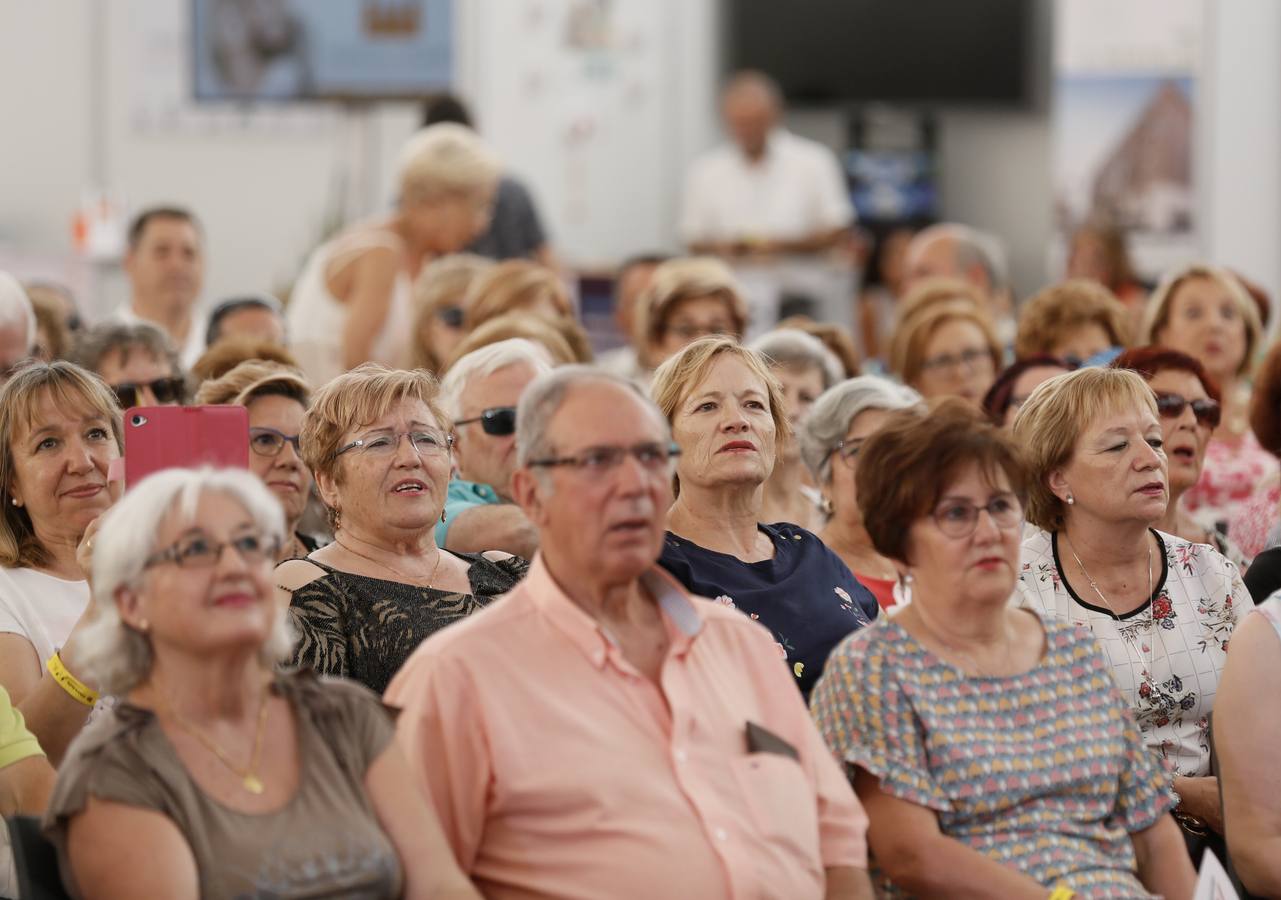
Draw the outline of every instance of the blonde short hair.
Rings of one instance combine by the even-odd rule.
[[[449,422],[438,404],[439,386],[434,376],[424,370],[395,370],[376,363],[364,363],[328,382],[314,394],[311,405],[304,415],[300,436],[301,451],[304,463],[317,476],[326,475],[339,485],[337,452],[351,430],[369,424],[384,415],[396,404],[405,400],[418,400],[425,404],[442,432],[448,430]]]
[[[1049,474],[1070,462],[1079,438],[1097,417],[1119,409],[1147,409],[1156,419],[1158,415],[1154,393],[1142,376],[1131,370],[1091,367],[1055,376],[1036,387],[1018,412],[1012,424],[1014,437],[1023,449],[1029,475],[1026,517],[1032,524],[1047,531],[1056,531],[1064,526],[1067,505],[1048,487]]]
[[[205,351],[193,365],[188,379],[198,386],[207,381],[219,378],[246,361],[254,360],[270,362],[293,368],[298,368],[297,361],[291,352],[273,341],[249,336],[224,338]]]
[[[907,293],[898,304],[898,324],[901,326],[916,316],[940,304],[967,304],[983,313],[989,309],[989,300],[979,289],[969,282],[961,279],[945,277],[935,277],[920,282]]]
[[[1126,309],[1108,288],[1088,279],[1071,279],[1046,287],[1027,301],[1020,312],[1015,347],[1016,358],[1052,353],[1052,347],[1070,332],[1089,324],[1096,324],[1105,331],[1112,346],[1126,346],[1129,340]]]
[[[439,373],[446,360],[436,359],[420,336],[441,309],[451,305],[463,308],[467,290],[476,279],[495,265],[492,260],[475,254],[459,253],[441,257],[424,266],[414,284],[413,295],[415,318],[412,335],[413,365]]]
[[[1241,315],[1246,327],[1246,350],[1237,374],[1243,374],[1250,369],[1263,334],[1263,327],[1259,309],[1237,277],[1229,271],[1220,267],[1197,263],[1174,270],[1166,274],[1151,295],[1144,310],[1138,341],[1140,345],[1161,343],[1156,336],[1168,324],[1171,306],[1178,289],[1185,281],[1196,278],[1206,278],[1218,283],[1232,299]]]
[[[738,283],[729,267],[719,259],[708,257],[691,257],[668,260],[655,267],[649,287],[642,294],[638,301],[634,317],[634,338],[636,346],[643,348],[655,345],[664,331],[667,318],[677,305],[686,300],[705,297],[722,299],[735,323],[736,337],[744,334],[748,320],[748,311]]]
[[[123,452],[122,412],[114,395],[96,375],[70,362],[55,361],[51,363],[32,362],[19,369],[0,390],[0,489],[10,497],[15,474],[13,443],[18,434],[41,426],[36,418],[39,405],[47,398],[52,399],[61,411],[82,409],[103,417],[109,423],[118,452]],[[26,507],[14,506],[7,497],[0,497],[0,566],[11,568],[43,565],[51,561],[50,554],[37,538]]]
[[[545,349],[553,366],[590,361],[591,356],[586,333],[572,320],[563,318],[552,322],[539,317],[520,313],[512,313],[491,319],[465,335],[456,346],[439,373],[444,377],[456,362],[471,352],[494,343],[515,338],[531,340]],[[581,356],[585,347],[586,357]]]
[[[761,354],[727,337],[705,337],[692,342],[660,365],[655,372],[651,387],[651,397],[669,423],[673,425],[677,409],[682,401],[701,383],[718,357],[729,355],[741,361],[765,386],[775,433],[776,451],[780,451],[790,437],[792,429],[786,414],[782,386],[772,371],[769,361]]]
[[[531,261],[515,259],[497,264],[480,275],[471,282],[464,301],[465,328],[472,329],[500,315],[524,311],[530,304],[543,300],[551,300],[562,317],[573,318],[573,310],[568,293],[557,274],[547,267]]]
[[[905,384],[914,385],[921,374],[927,345],[939,328],[952,321],[964,321],[973,324],[980,330],[992,360],[994,371],[1002,369],[1002,351],[991,321],[981,308],[964,301],[942,301],[923,307],[901,321],[894,332],[889,349],[889,367]]]
[[[296,401],[305,408],[310,401],[310,387],[302,373],[297,369],[274,362],[254,359],[241,363],[222,376],[202,384],[193,401],[198,405],[233,405],[244,406],[261,396],[284,396]]]
[[[455,123],[440,123],[425,127],[410,137],[402,147],[397,164],[398,182],[402,200],[434,200],[447,195],[472,194],[492,190],[501,175],[501,166],[497,157],[473,130]]]

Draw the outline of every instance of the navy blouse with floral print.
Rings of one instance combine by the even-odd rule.
[[[731,555],[708,550],[668,531],[659,563],[693,593],[737,609],[768,628],[774,636],[780,656],[786,660],[804,696],[808,697],[832,649],[849,633],[877,618],[878,603],[847,567],[816,535],[793,524],[758,525],[775,546],[774,558],[749,564]]]

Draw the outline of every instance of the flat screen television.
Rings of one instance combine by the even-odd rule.
[[[211,101],[275,101],[354,99],[417,99],[449,89],[453,77],[453,0],[191,0],[195,99]]]
[[[729,0],[725,4],[727,47],[726,59],[732,69],[752,68],[767,72],[778,81],[788,100],[801,106],[867,102],[992,106],[1019,106],[1028,103],[1034,17],[1037,4],[1028,0]]]

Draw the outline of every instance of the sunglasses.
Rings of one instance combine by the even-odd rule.
[[[143,383],[124,383],[110,387],[122,408],[127,409],[138,405],[140,390],[147,387],[154,397],[157,404],[162,405],[181,402],[184,396],[185,384],[182,378],[170,377]]]
[[[1221,420],[1221,404],[1211,399],[1199,399],[1190,401],[1178,394],[1164,393],[1158,393],[1156,397],[1157,408],[1160,415],[1167,418],[1176,418],[1182,414],[1186,408],[1190,406],[1197,422],[1212,429],[1217,427]]]
[[[514,433],[516,426],[516,407],[497,407],[484,410],[479,416],[469,419],[456,421],[454,426],[460,426],[480,422],[485,433],[492,436],[507,436]]]

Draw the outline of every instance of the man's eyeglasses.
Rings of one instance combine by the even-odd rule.
[[[1181,395],[1170,393],[1156,393],[1156,403],[1159,414],[1166,418],[1178,418],[1189,405],[1198,424],[1214,429],[1221,423],[1221,404],[1211,399],[1198,399],[1189,401]]]
[[[972,370],[984,360],[992,360],[991,354],[988,349],[971,348],[962,351],[958,354],[942,354],[924,360],[921,364],[921,370],[930,370],[943,369],[952,370],[962,367],[968,370]]]
[[[587,448],[574,455],[536,460],[532,460],[527,464],[532,467],[570,467],[580,471],[603,473],[617,468],[629,456],[633,458],[647,471],[658,472],[666,468],[682,452],[676,444],[642,443],[630,447],[616,446],[604,446]]]
[[[485,433],[492,436],[505,436],[513,434],[516,428],[516,407],[496,407],[483,410],[480,416],[454,422],[455,427],[480,422]]]
[[[940,530],[948,537],[957,538],[969,537],[976,530],[980,512],[986,510],[996,526],[1002,529],[1009,529],[1021,525],[1023,518],[1023,510],[1017,497],[1012,494],[1001,494],[991,499],[986,505],[981,507],[965,501],[947,502],[934,511],[933,517]]]
[[[122,408],[127,409],[138,405],[142,388],[149,389],[157,404],[162,405],[182,402],[185,391],[185,384],[182,378],[170,377],[142,383],[122,383],[110,387]]]
[[[273,457],[279,455],[286,443],[292,444],[295,454],[301,456],[299,435],[287,435],[275,429],[263,427],[255,427],[249,429],[249,444],[251,449],[260,456]]]
[[[339,449],[334,456],[339,456],[353,450],[376,457],[390,456],[396,452],[402,438],[408,437],[412,448],[420,457],[444,455],[452,445],[452,436],[446,436],[437,431],[424,429],[408,432],[384,433],[353,440]]]
[[[226,547],[233,547],[247,565],[255,565],[267,560],[274,560],[279,550],[279,542],[273,538],[266,538],[256,533],[249,533],[221,542],[215,542],[202,535],[195,535],[184,538],[148,558],[144,564],[144,570],[166,562],[172,562],[182,568],[209,568],[216,565]]]

